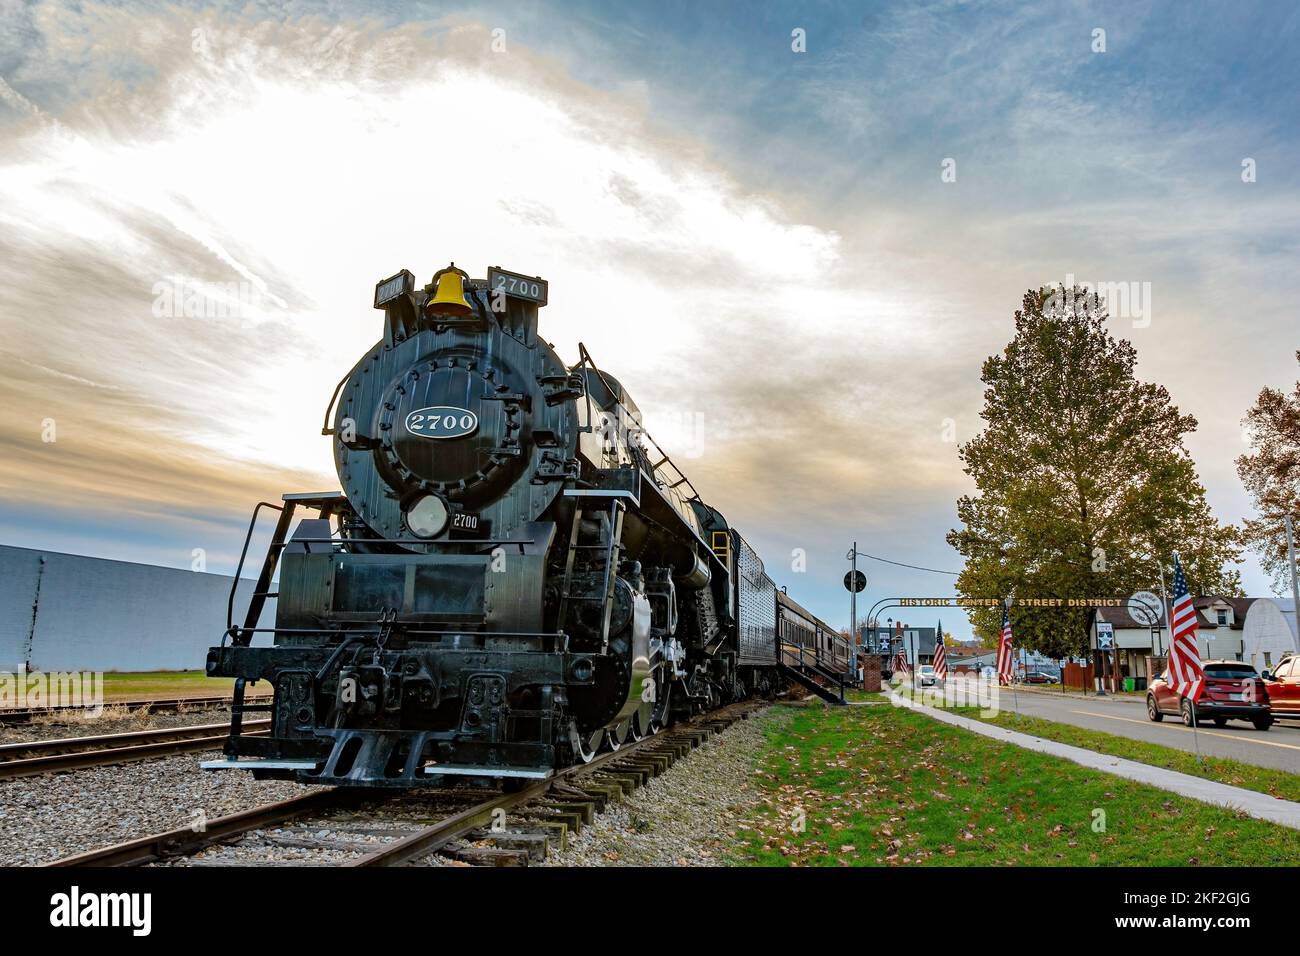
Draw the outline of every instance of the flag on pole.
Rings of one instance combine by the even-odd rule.
[[[947,676],[947,671],[946,654],[941,620],[937,629],[933,665],[934,674],[938,680],[945,680]]]
[[[999,685],[1008,685],[1012,684],[1013,666],[1012,641],[1012,629],[1009,617],[1009,609],[1004,607],[1004,617],[997,655],[996,669]]]
[[[902,621],[896,622],[896,638],[899,647],[901,665],[900,669],[903,674],[910,677],[910,663],[908,657],[907,650],[902,629]]]
[[[1196,639],[1197,629],[1197,614],[1187,585],[1178,554],[1175,552],[1171,624],[1171,638],[1168,656],[1168,668],[1171,688],[1179,695],[1197,701],[1202,693],[1204,678]]]

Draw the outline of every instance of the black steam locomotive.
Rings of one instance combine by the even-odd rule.
[[[322,432],[332,436],[342,493],[284,495],[283,504],[262,503],[254,513],[250,536],[262,508],[279,510],[275,532],[242,627],[233,623],[207,659],[207,674],[236,678],[235,713],[225,757],[205,767],[251,769],[259,775],[347,786],[410,786],[444,782],[449,777],[536,778],[653,732],[680,717],[747,696],[772,693],[783,679],[776,635],[775,588],[756,553],[716,509],[709,506],[642,428],[640,411],[616,378],[598,369],[584,347],[571,368],[538,335],[538,308],[547,304],[547,282],[494,267],[479,281],[451,265],[421,290],[406,270],[377,284],[374,305],[385,314],[383,336],[336,389]],[[243,716],[261,710],[273,717],[270,735],[243,734]],[[248,683],[264,679],[272,688],[271,704],[244,698]],[[257,627],[264,603],[276,596],[274,628]]]

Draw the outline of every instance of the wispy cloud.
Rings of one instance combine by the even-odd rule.
[[[1022,290],[1066,277],[1153,282],[1157,309],[1149,328],[1116,328],[1137,343],[1145,376],[1162,380],[1203,425],[1193,445],[1220,516],[1233,519],[1246,507],[1229,463],[1241,448],[1237,419],[1261,382],[1289,376],[1295,312],[1278,277],[1294,262],[1300,177],[1283,171],[1296,142],[1266,98],[1218,97],[1169,51],[1173,41],[1213,76],[1258,38],[1258,27],[1190,11],[1168,41],[1169,7],[1094,4],[880,4],[864,14],[813,10],[791,24],[773,7],[754,19],[683,7],[661,23],[634,9],[457,6],[405,14],[311,4],[228,6],[6,4],[0,42],[0,361],[4,362],[0,526],[21,543],[73,542],[83,521],[89,550],[111,549],[112,527],[87,501],[120,514],[121,547],[146,554],[149,528],[177,555],[188,539],[223,555],[253,500],[335,483],[319,420],[335,382],[380,332],[371,285],[404,265],[424,279],[450,258],[480,274],[490,262],[548,277],[553,293],[542,331],[572,361],[579,339],[634,392],[654,431],[673,435],[696,486],[767,548],[779,576],[788,550],[805,548],[813,564],[791,590],[837,622],[839,559],[854,532],[882,551],[936,567],[956,563],[941,538],[965,483],[955,449],[979,427],[979,361],[1004,344]],[[945,592],[947,581],[881,568],[872,588]],[[1294,38],[1294,22],[1261,9],[1272,63]],[[789,29],[807,20],[809,54],[789,53]],[[1260,182],[1240,182],[1243,156],[1260,161]],[[1108,53],[1088,49],[1093,27],[1108,29]],[[507,53],[491,51],[491,29],[506,27]],[[943,158],[956,158],[957,182],[939,180]]]

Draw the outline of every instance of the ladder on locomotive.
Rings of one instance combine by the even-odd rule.
[[[580,491],[570,490],[568,494],[577,499],[566,560],[558,622],[561,631],[567,623],[571,602],[599,603],[601,626],[600,636],[602,648],[608,644],[616,577],[616,566],[619,558],[625,503],[620,497],[601,497]],[[574,571],[580,551],[600,551],[600,570],[602,586],[595,594],[574,591]],[[581,543],[581,530],[584,516],[594,513],[597,519],[600,541],[589,543]],[[592,507],[596,501],[609,502],[607,507]],[[589,573],[590,569],[582,568],[580,573]]]

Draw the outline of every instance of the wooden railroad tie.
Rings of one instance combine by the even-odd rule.
[[[590,803],[581,803],[574,801],[565,801],[549,798],[540,798],[535,805],[540,809],[556,813],[576,817],[578,824],[574,829],[580,829],[581,825],[589,824],[594,818],[594,806]]]
[[[443,849],[443,854],[454,860],[478,866],[526,866],[528,859],[527,850],[511,849],[492,846],[475,846],[460,842],[453,842]]]
[[[503,849],[525,852],[528,860],[533,861],[545,860],[550,840],[548,833],[535,831],[508,829],[501,831],[495,831],[487,829],[480,829],[467,834],[468,841],[479,843],[486,842]]]
[[[642,785],[643,781],[641,775],[628,772],[607,771],[600,774],[599,779],[619,788],[624,796],[630,795],[636,789]]]
[[[563,821],[548,817],[526,816],[521,818],[520,825],[540,831],[545,834],[549,842],[555,845],[561,852],[567,849],[569,828]]]

